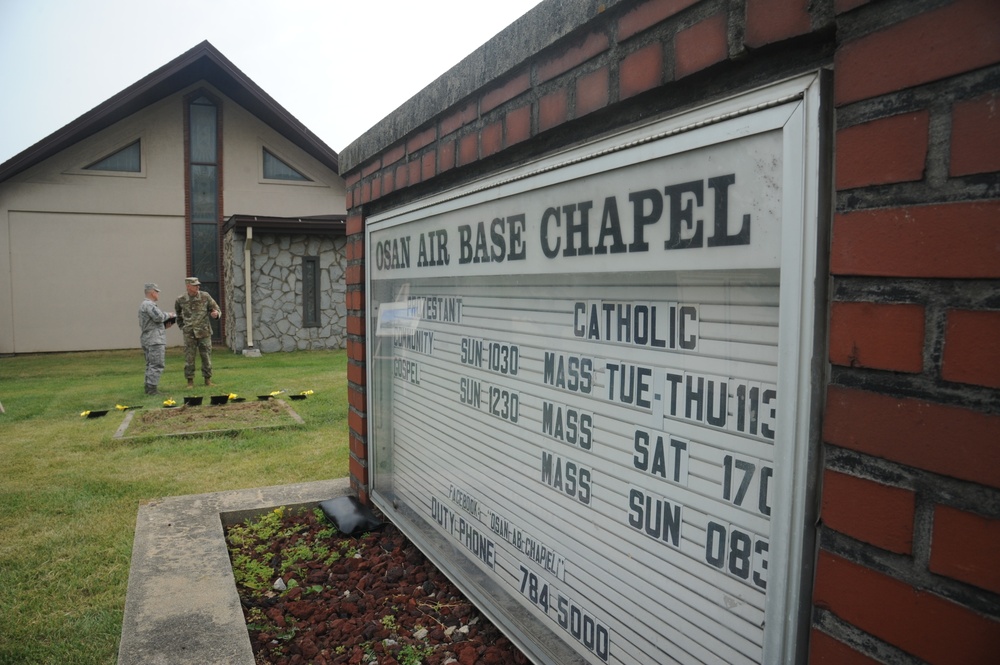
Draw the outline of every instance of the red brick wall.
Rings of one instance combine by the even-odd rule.
[[[833,67],[835,120],[830,252],[829,373],[822,432],[821,514],[809,659],[813,663],[993,663],[1000,651],[1000,2],[992,0],[912,0],[907,2],[855,0],[650,0],[612,3],[577,30],[481,88],[387,148],[370,155],[347,173],[350,247],[348,256],[349,360],[352,484],[367,497],[364,326],[364,220],[367,215],[455,183],[628,122],[823,66]]]
[[[1000,652],[1000,499],[1000,412],[996,390],[1000,385],[1000,210],[998,181],[1000,118],[1000,3],[983,0],[956,0],[950,3],[914,3],[890,13],[877,3],[835,2],[838,30],[834,66],[837,119],[835,174],[836,200],[830,261],[834,287],[829,328],[831,375],[822,431],[828,454],[822,492],[821,549],[815,578],[812,662],[850,662],[856,653],[884,662],[993,663]]]

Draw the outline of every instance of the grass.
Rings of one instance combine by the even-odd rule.
[[[112,440],[125,414],[115,404],[158,409],[166,398],[143,395],[143,358],[140,350],[62,354],[37,354],[0,358],[0,400],[6,412],[0,415],[0,458],[5,466],[0,478],[0,664],[108,664],[116,662],[124,607],[137,506],[154,498],[337,478],[348,474],[346,358],[344,351],[279,353],[251,359],[219,349],[213,354],[216,386],[185,389],[182,351],[174,347],[167,352],[167,369],[159,388],[180,403],[185,395],[237,394],[249,397],[278,390],[315,392],[306,399],[292,403],[306,425],[289,429],[248,431],[230,434]],[[104,418],[81,418],[83,410],[111,409]]]

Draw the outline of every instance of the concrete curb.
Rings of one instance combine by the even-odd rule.
[[[278,506],[313,505],[325,500],[350,493],[349,479],[342,479],[158,499],[140,507],[137,518],[118,659],[119,665],[207,665],[211,664],[254,665],[254,659],[224,540],[223,524],[232,524],[256,513]]]

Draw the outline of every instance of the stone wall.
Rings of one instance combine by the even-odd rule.
[[[326,234],[317,235],[258,233],[251,240],[251,260],[253,347],[265,353],[284,351],[344,348],[346,339],[346,314],[344,273],[346,268],[345,239]],[[236,353],[247,349],[244,249],[246,237],[231,229],[225,236],[223,246],[227,305],[225,313],[226,345]],[[321,283],[320,308],[320,327],[303,327],[302,278],[302,260],[304,256],[318,257]]]

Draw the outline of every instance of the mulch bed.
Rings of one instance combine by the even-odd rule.
[[[237,572],[237,585],[257,663],[326,665],[336,663],[394,665],[450,665],[523,665],[530,662],[476,607],[391,523],[376,531],[355,537],[338,534],[320,510],[278,511],[271,521],[281,521],[276,533],[264,532],[264,539],[248,538],[252,528],[233,533],[243,525],[226,529],[234,568],[261,570],[255,589],[243,584]],[[276,591],[272,585],[279,576],[287,590]]]
[[[137,411],[125,433],[128,437],[179,434],[190,434],[209,431],[234,430],[296,424],[295,418],[286,406],[276,400],[230,403],[221,405],[180,406],[173,408],[166,408]]]

